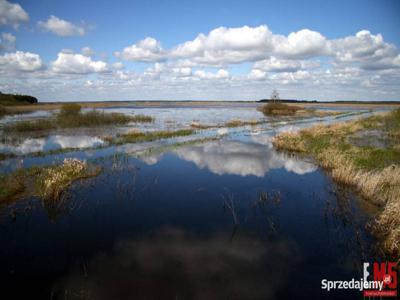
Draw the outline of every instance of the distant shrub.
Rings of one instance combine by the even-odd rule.
[[[292,106],[279,102],[271,102],[262,106],[260,110],[262,111],[264,115],[268,116],[287,115],[294,115],[301,108],[295,107],[297,106]]]

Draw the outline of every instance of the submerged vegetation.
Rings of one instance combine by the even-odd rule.
[[[324,167],[332,171],[332,176],[335,181],[353,186],[366,198],[383,208],[374,225],[374,231],[381,238],[384,249],[391,255],[396,258],[400,257],[400,142],[400,108],[389,113],[376,115],[368,118],[344,123],[324,126],[320,125],[294,133],[283,133],[275,137],[273,141],[274,146],[279,149],[297,152],[312,155]],[[354,134],[371,130],[378,130],[385,141],[385,147],[355,145],[351,142],[351,138]]]
[[[72,103],[70,104],[64,104],[55,118],[45,119],[41,119],[33,121],[20,121],[6,126],[5,130],[9,132],[23,132],[47,130],[59,128],[67,128],[90,127],[109,125],[121,125],[133,122],[153,122],[153,117],[142,115],[129,116],[121,113],[107,113],[94,110],[86,112],[81,112],[81,106],[77,104]]]
[[[80,179],[96,176],[100,173],[101,169],[97,167],[88,164],[84,161],[76,159],[64,159],[63,163],[59,165],[43,167],[33,167],[26,169],[20,169],[15,172],[8,175],[2,175],[0,183],[0,202],[8,202],[20,197],[34,196],[38,196],[45,200],[58,200],[64,191],[74,182]]]

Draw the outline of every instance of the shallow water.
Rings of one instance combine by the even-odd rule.
[[[0,281],[4,296],[62,299],[297,299],[339,298],[352,299],[362,296],[360,292],[322,292],[321,279],[348,280],[362,276],[361,262],[375,260],[374,241],[365,228],[373,213],[365,202],[350,190],[335,185],[327,174],[310,160],[276,152],[271,145],[271,138],[278,132],[298,129],[316,123],[316,119],[267,123],[255,127],[223,128],[201,131],[196,136],[139,144],[132,144],[37,157],[28,156],[3,161],[0,166],[5,173],[16,168],[60,162],[64,157],[76,157],[101,166],[104,171],[97,177],[75,183],[58,203],[43,202],[35,197],[0,207]],[[188,124],[193,116],[210,122],[208,110],[205,117],[201,112],[191,112],[192,116],[177,118],[179,124]],[[83,141],[90,144],[95,137],[91,136],[81,139],[77,135],[74,147],[78,148]],[[208,136],[219,137],[213,141],[187,143]],[[212,121],[220,122],[219,117],[223,112],[213,114]],[[334,122],[336,118],[325,118],[323,122]]]

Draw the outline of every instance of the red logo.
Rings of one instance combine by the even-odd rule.
[[[397,279],[396,262],[389,262],[387,263],[373,263],[373,280],[377,282],[381,282],[383,283],[381,291],[375,289],[371,290],[364,290],[364,297],[397,297]],[[364,281],[370,276],[369,267],[370,263],[364,263]]]

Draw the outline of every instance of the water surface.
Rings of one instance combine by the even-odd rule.
[[[2,161],[1,166],[2,172],[9,172],[17,168],[61,162],[65,157],[76,157],[101,166],[104,170],[98,177],[76,182],[59,202],[44,202],[34,197],[0,207],[0,281],[5,298],[34,297],[45,299],[340,299],[361,298],[360,292],[322,292],[321,279],[344,280],[361,277],[361,262],[375,260],[374,241],[367,231],[366,226],[373,216],[375,210],[350,190],[334,184],[328,174],[316,166],[311,159],[276,152],[271,144],[272,137],[279,132],[299,129],[320,122],[334,122],[338,120],[332,118],[266,122],[261,125],[236,128],[217,128],[198,132],[195,136],[147,143],[87,149],[104,141],[93,135],[48,135],[36,146],[33,138],[17,142],[14,147],[0,150],[17,151],[25,156]],[[228,113],[226,108],[212,114],[207,110],[187,110],[191,115],[172,109],[161,118],[162,111],[154,111],[160,122],[152,125],[162,127],[175,111],[177,123],[184,127],[195,119],[206,122],[223,122],[236,116],[236,110]],[[33,149],[55,149],[52,145],[85,149],[39,157],[29,156]],[[259,112],[249,111],[238,115],[253,118]],[[205,142],[195,142],[198,138],[217,137]]]

